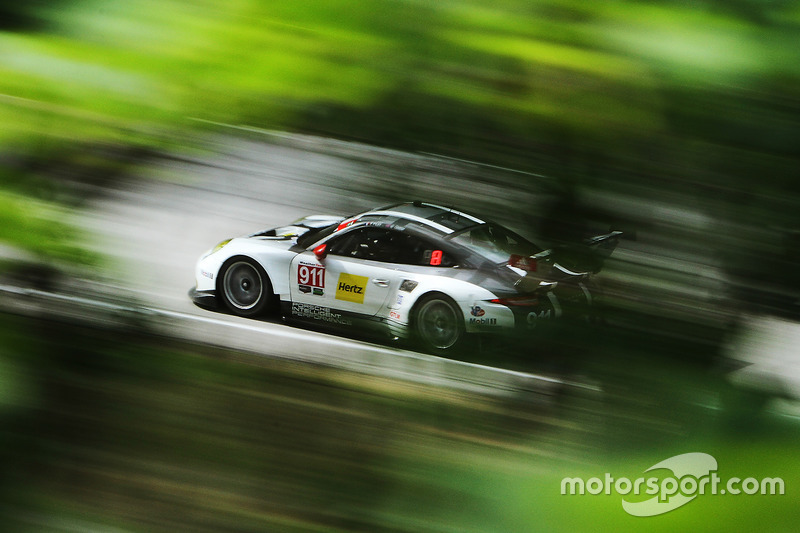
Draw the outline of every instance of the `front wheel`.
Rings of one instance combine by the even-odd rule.
[[[464,336],[464,321],[462,312],[451,299],[443,295],[434,295],[423,299],[418,305],[414,322],[414,332],[417,339],[424,349],[439,354],[450,352],[457,346]]]
[[[260,265],[248,258],[234,258],[224,265],[220,272],[218,291],[226,307],[234,314],[248,317],[258,315],[264,311],[272,296],[271,284],[266,273]]]

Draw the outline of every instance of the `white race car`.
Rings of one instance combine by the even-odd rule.
[[[284,317],[334,326],[377,326],[394,338],[413,338],[427,350],[437,353],[450,352],[472,333],[532,329],[542,320],[556,319],[571,308],[585,314],[592,301],[590,272],[573,272],[553,261],[551,250],[544,250],[505,228],[472,215],[428,203],[409,202],[376,209],[351,217],[309,216],[290,225],[224,241],[202,256],[196,266],[196,286],[189,294],[199,306],[223,306],[236,315],[252,317],[263,313],[281,313]],[[619,231],[596,237],[587,243],[606,257],[614,247]]]

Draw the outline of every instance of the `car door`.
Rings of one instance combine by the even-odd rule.
[[[300,316],[311,314],[308,318],[315,318],[327,321],[343,321],[342,317],[329,312],[336,311],[365,316],[373,316],[382,312],[399,285],[397,266],[390,261],[397,252],[393,247],[392,230],[376,227],[359,227],[341,233],[326,241],[327,255],[319,260],[312,250],[298,254],[293,260],[291,266],[291,292],[293,314]]]

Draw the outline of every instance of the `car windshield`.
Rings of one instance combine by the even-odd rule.
[[[333,233],[338,228],[338,222],[330,225],[319,228],[314,228],[301,235],[297,239],[297,245],[307,248],[309,246]]]
[[[447,238],[453,242],[464,247],[477,254],[495,263],[506,263],[512,254],[527,256],[533,255],[543,250],[539,247],[513,232],[498,225],[487,223],[470,227]]]

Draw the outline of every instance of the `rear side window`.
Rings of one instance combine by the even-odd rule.
[[[453,235],[448,238],[453,242],[460,245],[495,263],[507,262],[511,254],[526,256],[532,255],[542,251],[539,247],[531,243],[515,233],[505,228],[492,224],[482,224]]]
[[[402,252],[398,263],[410,265],[421,266],[451,267],[456,264],[455,258],[448,252],[437,246],[431,242],[413,235],[405,234],[401,234],[402,240]]]

